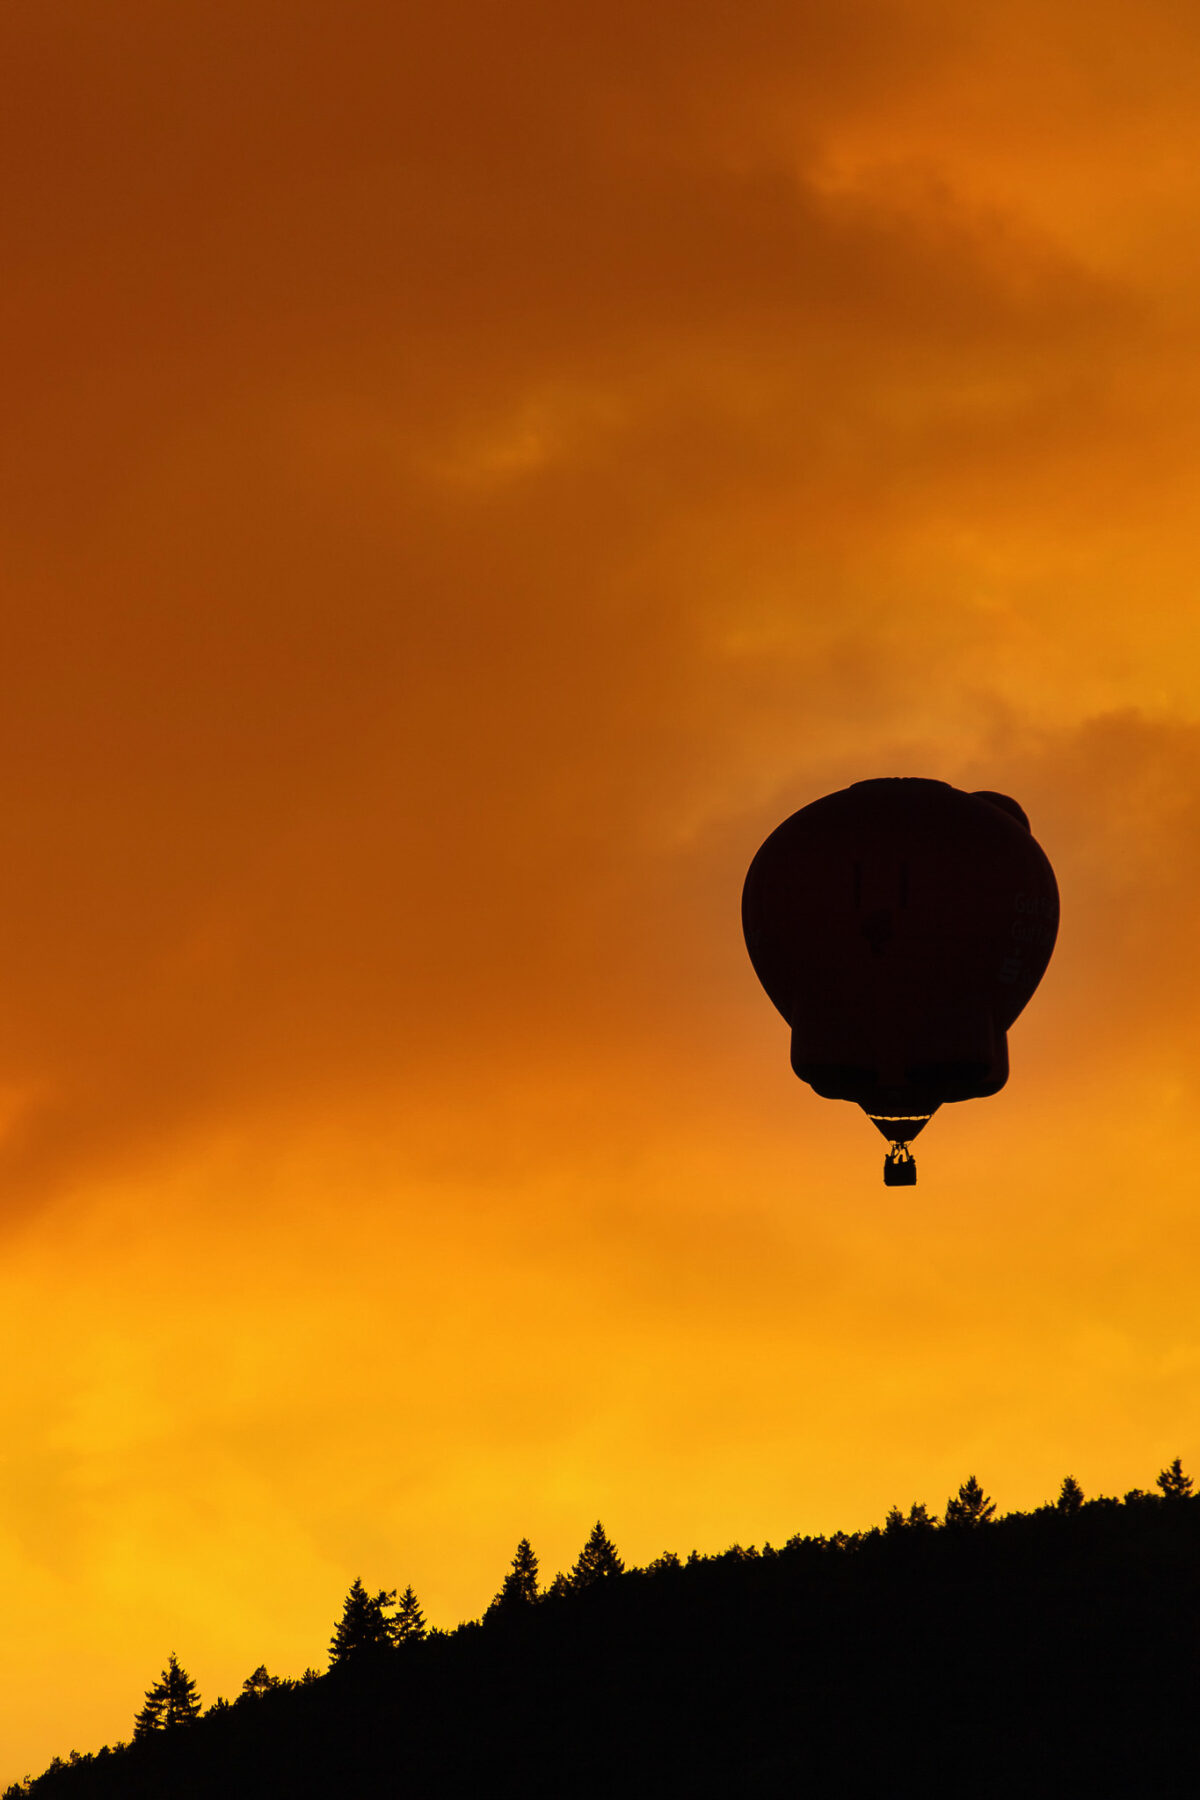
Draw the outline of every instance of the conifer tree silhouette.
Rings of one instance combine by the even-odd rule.
[[[538,1600],[538,1563],[528,1539],[524,1537],[518,1544],[510,1570],[505,1576],[502,1586],[489,1607],[488,1612],[512,1613],[536,1605]]]
[[[944,1522],[947,1527],[976,1528],[991,1522],[995,1513],[995,1505],[984,1493],[973,1473],[960,1488],[957,1497],[948,1500]]]
[[[397,1645],[419,1641],[426,1636],[426,1623],[413,1588],[409,1584],[400,1598],[397,1611],[390,1624],[392,1641]]]
[[[1176,1457],[1167,1469],[1160,1472],[1156,1479],[1156,1485],[1161,1489],[1164,1499],[1172,1502],[1192,1497],[1193,1478],[1184,1474],[1180,1458]]]
[[[240,1699],[252,1699],[260,1697],[264,1694],[283,1685],[281,1678],[270,1675],[265,1665],[260,1665],[243,1681]]]
[[[624,1564],[617,1554],[615,1547],[604,1532],[601,1522],[598,1520],[571,1573],[570,1586],[572,1591],[579,1592],[594,1586],[598,1582],[619,1575],[624,1572]]]
[[[336,1627],[329,1649],[331,1668],[375,1656],[390,1646],[392,1641],[391,1622],[386,1618],[384,1609],[395,1601],[395,1591],[381,1591],[373,1596],[368,1593],[360,1579],[355,1577],[344,1604],[343,1614]]]
[[[165,1681],[161,1681],[146,1692],[144,1706],[135,1716],[134,1742],[144,1740],[163,1728],[163,1716],[166,1700]]]
[[[568,1596],[571,1590],[571,1585],[567,1577],[562,1571],[558,1571],[546,1591],[546,1599],[559,1600]]]
[[[200,1715],[200,1702],[196,1684],[181,1667],[173,1651],[160,1678],[146,1693],[144,1706],[135,1716],[134,1740],[144,1740],[156,1732],[192,1724]]]
[[[1055,1503],[1056,1509],[1061,1513],[1069,1515],[1078,1512],[1084,1503],[1084,1495],[1081,1485],[1069,1474],[1064,1477],[1059,1495]]]

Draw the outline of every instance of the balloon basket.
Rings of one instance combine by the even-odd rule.
[[[885,1186],[915,1186],[917,1179],[915,1158],[907,1144],[895,1144],[885,1160],[883,1168]]]

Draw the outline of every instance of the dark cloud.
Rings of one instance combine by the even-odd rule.
[[[640,995],[656,994],[652,1036],[699,1004],[669,946],[694,883],[724,900],[732,869],[692,870],[697,838],[864,744],[893,742],[916,695],[951,691],[985,630],[952,592],[962,569],[916,568],[923,538],[1007,528],[1039,474],[1076,475],[1122,416],[1112,376],[1144,343],[1144,318],[1127,293],[953,181],[894,170],[832,186],[822,172],[825,137],[965,52],[936,10],[803,10],[628,9],[565,19],[543,6],[365,12],[351,36],[326,8],[305,6],[280,21],[261,13],[126,8],[102,21],[65,6],[10,19],[20,98],[6,128],[21,149],[11,390],[20,436],[8,523],[20,577],[7,627],[2,742],[8,853],[0,906],[11,957],[5,1066],[34,1109],[12,1155],[36,1166],[40,1141],[84,1159],[97,1133],[113,1153],[177,1125],[350,1083],[523,1058],[642,1035]]]
[[[25,581],[9,630],[4,734],[9,855],[0,906],[12,955],[6,1064],[33,1108],[11,1142],[10,1180],[103,1141],[108,1156],[184,1123],[345,1084],[533,1056],[535,1044],[638,1038],[645,991],[672,1010],[651,963],[675,928],[637,922],[678,895],[660,837],[742,779],[799,715],[809,738],[873,704],[892,721],[926,654],[927,602],[872,589],[881,557],[933,485],[1041,428],[1079,354],[1111,356],[1129,315],[1114,293],[1038,240],[939,191],[827,192],[800,158],[750,132],[738,159],[699,101],[732,54],[742,122],[790,70],[824,118],[833,101],[806,70],[813,49],[854,94],[879,76],[851,33],[752,11],[734,35],[717,15],[681,15],[652,56],[644,14],[606,20],[593,58],[584,21],[490,13],[368,17],[344,54],[329,15],[300,8],[279,37],[254,13],[226,29],[188,13],[89,24],[67,50],[68,12],[25,23],[26,54],[56,103],[10,123],[27,148],[18,381],[25,426],[10,523]],[[980,411],[997,429],[980,451]]]

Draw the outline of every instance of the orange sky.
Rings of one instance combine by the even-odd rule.
[[[628,1560],[880,1522],[891,1504],[944,1499],[974,1470],[1005,1511],[1051,1499],[1069,1469],[1090,1493],[1147,1485],[1174,1454],[1200,1471],[1200,1034],[1200,618],[1194,569],[1200,474],[1200,26],[1178,0],[812,5],[456,0],[336,8],[324,0],[14,0],[3,11],[4,369],[0,1158],[4,1332],[0,1781],[120,1735],[172,1648],[211,1700],[263,1661],[282,1675],[319,1663],[350,1579],[414,1586],[435,1623],[479,1615],[526,1533],[549,1575],[572,1561],[598,1513]],[[740,881],[758,843],[786,813],[849,780],[894,772],[1013,792],[1059,872],[1060,949],[1012,1044],[1012,1082],[996,1100],[945,1110],[922,1141],[916,1194],[883,1190],[880,1141],[854,1109],[818,1101],[789,1074],[786,1030],[756,985],[739,936]]]

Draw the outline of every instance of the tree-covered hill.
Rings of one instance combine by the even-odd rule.
[[[998,1519],[973,1477],[936,1521],[921,1507],[891,1513],[883,1529],[658,1562],[627,1571],[599,1525],[571,1574],[539,1592],[536,1559],[525,1541],[485,1618],[449,1633],[427,1632],[414,1593],[371,1595],[356,1581],[335,1630],[328,1673],[290,1684],[256,1668],[239,1700],[200,1712],[175,1658],[146,1698],[134,1743],[62,1764],[8,1792],[47,1800],[240,1800],[241,1796],[342,1800],[371,1796],[515,1796],[561,1800],[624,1800],[630,1796],[1006,1796],[1192,1796],[1200,1791],[1200,1504],[1177,1463],[1159,1477],[1159,1493],[1087,1501],[1069,1478],[1055,1505]]]

